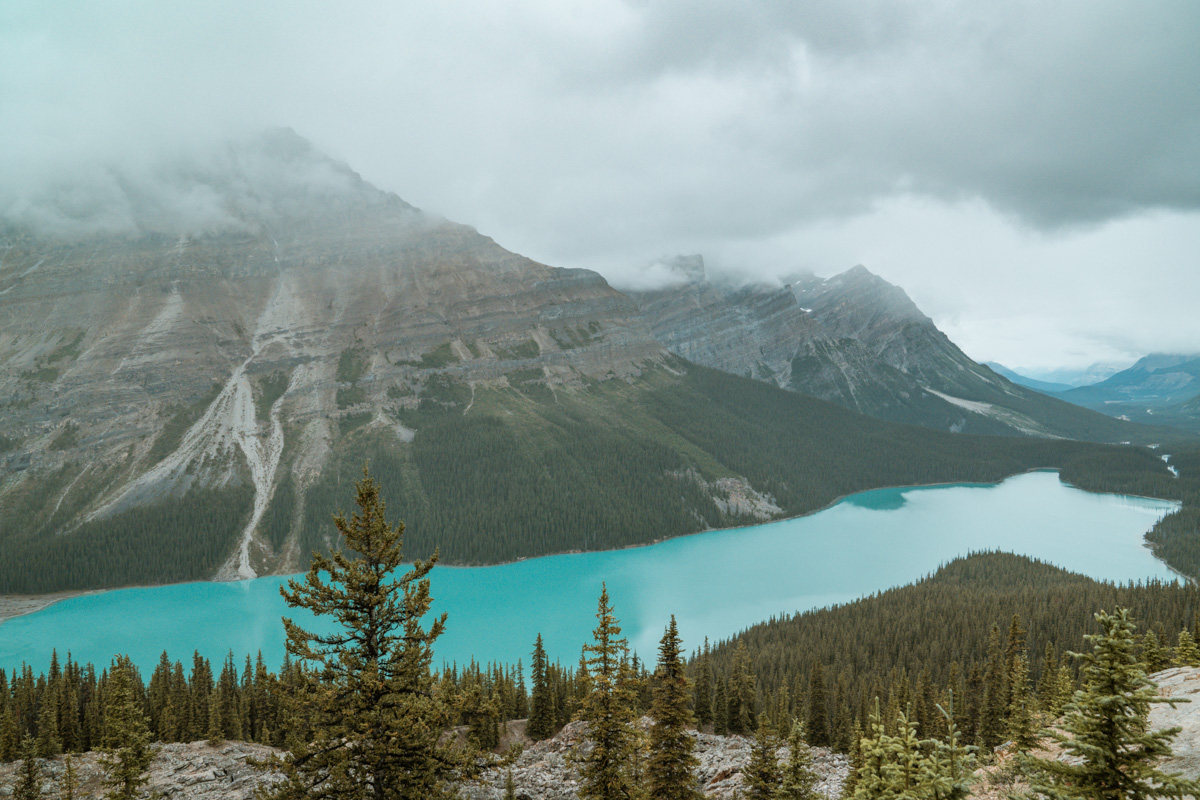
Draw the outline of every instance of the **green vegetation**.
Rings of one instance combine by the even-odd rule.
[[[9,529],[0,544],[0,594],[41,592],[184,581],[213,573],[229,554],[253,503],[253,489],[244,485],[213,489],[195,489],[180,498],[172,498],[153,505],[136,507],[112,516],[87,522],[68,533],[47,538]]]
[[[49,449],[53,451],[62,451],[71,449],[78,445],[79,441],[79,427],[73,423],[69,422],[62,427],[62,428],[49,445]]]
[[[570,550],[615,548],[714,527],[727,527],[752,521],[722,512],[698,481],[743,475],[755,490],[771,496],[786,516],[812,512],[847,494],[880,486],[966,481],[993,481],[1032,468],[1061,467],[1064,479],[1090,489],[1162,495],[1179,487],[1155,453],[1146,449],[1049,440],[953,435],[871,419],[816,399],[689,364],[682,379],[662,370],[648,372],[639,382],[603,381],[585,389],[547,389],[540,369],[509,373],[509,389],[471,387],[446,375],[432,375],[421,390],[419,407],[398,412],[404,425],[418,432],[408,445],[387,429],[363,427],[364,418],[340,421],[346,434],[307,496],[301,535],[303,550],[323,548],[328,516],[365,462],[369,462],[389,505],[405,509],[411,544],[423,552],[437,547],[449,563],[489,563]]]
[[[304,580],[290,580],[281,592],[290,607],[336,617],[341,629],[327,636],[310,633],[284,617],[288,653],[314,669],[321,679],[312,682],[304,702],[312,717],[312,735],[294,745],[280,765],[285,779],[268,793],[275,800],[287,800],[314,797],[448,797],[444,782],[455,774],[454,757],[438,742],[451,714],[442,699],[436,696],[430,668],[433,644],[444,630],[446,614],[431,620],[427,629],[420,624],[431,608],[428,574],[437,562],[436,552],[428,561],[417,560],[401,575],[404,523],[393,528],[385,518],[376,483],[365,474],[356,487],[358,511],[348,519],[340,513],[333,522],[351,555],[336,550],[330,557],[315,556]]]
[[[73,360],[77,358],[80,352],[80,346],[86,334],[86,331],[79,331],[71,342],[59,347],[46,358],[47,364],[54,364],[60,361],[67,360]]]
[[[1093,644],[1093,651],[1079,656],[1083,662],[1082,689],[1067,707],[1061,730],[1052,735],[1072,761],[1028,757],[1022,766],[1031,776],[1031,786],[1036,795],[1061,800],[1096,798],[1126,798],[1180,797],[1200,793],[1200,782],[1165,773],[1155,767],[1158,760],[1171,754],[1170,741],[1178,729],[1150,731],[1148,718],[1151,703],[1162,702],[1139,659],[1133,623],[1126,608],[1117,608],[1114,614],[1096,613],[1102,632],[1084,637]]]
[[[269,420],[271,408],[287,389],[290,379],[289,375],[281,370],[277,370],[267,374],[258,376],[254,380],[254,393],[256,397],[256,415],[258,422],[263,423]]]
[[[221,392],[223,385],[218,382],[214,382],[207,393],[188,406],[173,412],[155,440],[146,459],[146,463],[151,465],[156,464],[177,449],[188,429],[200,418]]]
[[[366,402],[367,398],[366,390],[362,387],[358,386],[350,387],[338,387],[336,394],[336,402],[339,409],[345,409],[358,404]]]
[[[336,379],[339,383],[348,383],[352,384],[358,381],[366,371],[369,364],[369,360],[365,350],[358,346],[345,349],[339,357]]]

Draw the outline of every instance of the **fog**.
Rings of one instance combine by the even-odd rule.
[[[9,219],[63,233],[151,228],[235,229],[256,212],[251,194],[197,176],[229,172],[227,141],[250,141],[263,129],[287,125],[375,185],[427,210],[474,226],[508,248],[550,264],[597,269],[615,284],[643,288],[674,279],[669,260],[679,253],[703,253],[710,272],[734,279],[772,280],[804,269],[828,276],[860,262],[900,286],[973,357],[1032,369],[1129,359],[1154,350],[1200,351],[1200,274],[1195,255],[1200,249],[1200,7],[1196,3],[868,2],[841,4],[678,2],[356,4],[199,2],[194,4],[18,2],[0,4],[0,212]],[[232,172],[275,183],[274,197],[354,186],[341,168],[279,169],[239,161]]]

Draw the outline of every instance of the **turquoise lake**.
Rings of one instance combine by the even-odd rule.
[[[1168,501],[1084,492],[1061,483],[1055,472],[1037,472],[1015,476],[1000,483],[875,490],[852,496],[815,515],[755,526],[686,536],[650,546],[617,551],[552,556],[490,567],[436,567],[431,575],[435,610],[448,612],[447,631],[437,644],[434,663],[528,659],[534,638],[541,631],[551,658],[574,664],[595,623],[596,601],[604,581],[631,646],[651,661],[669,615],[675,614],[687,650],[709,639],[723,638],[769,617],[848,601],[921,578],[952,558],[972,551],[999,549],[1032,556],[1097,578],[1116,581],[1174,578],[1143,544],[1143,534],[1176,505]],[[195,583],[104,592],[76,597],[0,624],[0,667],[10,670],[25,661],[44,671],[53,647],[79,661],[107,665],[115,653],[128,653],[143,670],[152,668],[163,650],[189,666],[193,649],[218,663],[231,648],[238,662],[261,649],[271,669],[277,668],[283,657],[282,615],[289,613],[277,590],[286,578],[272,577],[237,583]]]

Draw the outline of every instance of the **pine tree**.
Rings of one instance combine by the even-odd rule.
[[[950,691],[946,707],[936,706],[944,721],[946,733],[944,740],[932,740],[933,749],[922,764],[922,783],[932,800],[963,800],[969,796],[974,779],[975,759],[971,750],[963,746],[954,715],[953,691]]]
[[[1154,673],[1166,668],[1170,665],[1170,658],[1164,648],[1165,643],[1161,641],[1154,630],[1149,630],[1143,636],[1141,642],[1141,659],[1144,663],[1147,672]]]
[[[58,699],[55,685],[56,681],[49,684],[43,694],[42,701],[37,720],[37,755],[41,758],[48,759],[53,758],[60,754],[62,749],[58,731]]]
[[[71,755],[68,751],[64,758],[63,771],[59,779],[58,786],[58,800],[75,800],[79,785],[77,772]]]
[[[36,744],[31,735],[27,734],[23,737],[20,749],[20,754],[22,765],[18,782],[13,789],[12,800],[38,800],[41,796],[41,790],[42,782],[36,754]]]
[[[925,794],[923,742],[917,737],[917,726],[906,711],[898,714],[895,735],[885,742],[887,761],[883,770],[885,780],[888,787],[898,798],[919,798]]]
[[[598,624],[594,631],[594,643],[585,646],[589,691],[581,704],[577,717],[588,724],[588,736],[593,747],[585,753],[576,750],[572,759],[581,769],[580,797],[586,800],[627,800],[634,788],[629,772],[637,739],[633,728],[635,695],[626,639],[620,637],[621,629],[610,605],[607,590],[603,585],[597,612]]]
[[[511,769],[506,771],[505,783],[504,800],[516,800],[515,782],[513,778]]]
[[[530,714],[526,728],[526,735],[535,742],[551,737],[554,730],[554,700],[547,674],[548,660],[544,649],[542,637],[539,632],[536,639],[531,661],[532,679],[532,693],[530,701]]]
[[[650,797],[666,800],[696,800],[701,797],[695,772],[700,762],[693,753],[695,741],[686,729],[694,722],[688,706],[690,692],[681,657],[681,648],[676,621],[673,615],[660,643],[658,663],[653,677],[650,715],[653,721],[649,733],[650,754],[646,766],[646,776]]]
[[[1008,683],[1010,688],[1010,703],[1007,710],[1006,735],[1014,743],[1019,751],[1026,751],[1034,747],[1039,740],[1037,733],[1038,727],[1033,705],[1033,698],[1029,686],[1029,673],[1026,655],[1022,652],[1018,654],[1013,664]]]
[[[752,672],[750,658],[744,640],[739,639],[733,656],[728,691],[728,714],[727,721],[729,734],[750,734],[754,729],[756,714],[756,702],[757,690],[754,676]]]
[[[826,691],[823,667],[820,662],[814,660],[809,674],[808,703],[806,718],[807,741],[813,746],[820,747],[828,747],[830,743],[829,722],[826,699]]]
[[[137,677],[136,669],[128,657],[118,656],[109,672],[107,689],[105,693],[103,746],[100,761],[106,773],[103,783],[112,789],[108,797],[112,800],[133,800],[139,796],[141,788],[147,781],[146,771],[155,751],[150,747],[151,737],[148,723],[135,693]]]
[[[276,800],[308,798],[318,789],[322,796],[345,798],[435,798],[445,794],[445,781],[455,771],[454,757],[437,742],[450,717],[445,702],[435,694],[431,672],[432,646],[445,628],[445,615],[435,618],[426,630],[421,623],[431,605],[428,574],[437,562],[437,552],[427,561],[416,560],[407,572],[396,574],[402,563],[403,522],[393,528],[388,522],[378,486],[364,468],[364,478],[357,483],[356,502],[359,509],[349,520],[341,513],[332,520],[346,549],[328,555],[314,554],[309,571],[302,581],[291,580],[280,591],[289,606],[336,618],[339,627],[329,634],[313,634],[284,617],[288,653],[313,667],[320,680],[305,682],[303,700],[312,715],[312,739],[298,741],[280,765],[286,779],[269,793]]]
[[[1134,625],[1126,608],[1119,608],[1111,615],[1102,611],[1094,615],[1103,632],[1084,637],[1093,645],[1092,653],[1072,654],[1082,660],[1083,687],[1067,707],[1060,731],[1051,734],[1078,764],[1025,756],[1022,763],[1034,793],[1055,800],[1174,797],[1200,792],[1200,782],[1162,773],[1154,764],[1171,753],[1170,741],[1179,728],[1149,732],[1148,718],[1151,703],[1172,702],[1156,697],[1156,685],[1149,679],[1135,652]]]
[[[781,784],[773,797],[779,800],[817,800],[816,786],[818,778],[812,767],[812,753],[808,744],[803,740],[803,727],[798,722],[793,724],[788,738],[789,750],[788,760],[783,767]]]
[[[993,625],[988,640],[988,652],[985,673],[980,716],[977,728],[976,743],[987,751],[997,746],[1005,729],[1004,718],[1006,689],[1004,672],[1005,666],[1004,656],[1000,642],[1000,632],[998,626]]]
[[[743,782],[746,788],[746,800],[772,800],[781,783],[782,776],[776,753],[776,739],[764,716],[758,726],[755,738],[751,748],[750,759],[743,771]]]
[[[1182,666],[1200,666],[1200,649],[1195,642],[1190,632],[1185,627],[1179,633],[1173,659],[1174,664]]]
[[[12,703],[7,701],[6,692],[0,694],[0,761],[7,762],[14,760],[18,757],[21,742],[17,717]],[[4,671],[0,670],[0,675]]]
[[[713,724],[712,704],[713,678],[709,643],[706,636],[703,648],[694,664],[694,696],[693,703],[697,725],[702,729]]]
[[[727,681],[721,678],[717,678],[713,699],[713,727],[715,735],[728,735],[729,731],[728,700]]]
[[[895,797],[888,787],[888,781],[885,770],[889,760],[889,737],[881,717],[878,696],[876,696],[873,709],[868,719],[868,732],[860,737],[858,761],[852,776],[854,785],[853,800],[881,800]]]

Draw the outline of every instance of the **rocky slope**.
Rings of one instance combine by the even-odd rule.
[[[64,531],[200,487],[246,487],[251,499],[240,543],[219,571],[225,577],[251,577],[296,549],[294,537],[269,546],[256,532],[284,471],[294,478],[298,498],[317,479],[348,425],[364,420],[411,439],[397,413],[416,404],[426,382],[451,380],[465,386],[505,384],[508,373],[534,374],[542,385],[582,386],[584,382],[629,377],[666,356],[629,301],[593,272],[548,267],[509,252],[470,228],[435,218],[375,189],[286,130],[235,147],[208,170],[182,170],[169,176],[170,190],[121,187],[120,199],[89,206],[48,234],[45,227],[11,225],[0,237],[0,498],[9,501],[3,526]],[[155,216],[164,195],[217,197],[220,216]],[[105,225],[95,217],[111,205],[125,211],[118,224]]]
[[[666,289],[633,294],[656,337],[673,352],[695,362],[811,394],[876,417],[960,432],[1053,436],[1111,441],[1128,441],[1157,436],[1049,398],[1014,383],[968,358],[900,289],[859,266],[826,280],[804,274],[781,286],[755,284],[734,286],[706,280],[702,258],[690,255],[670,262],[682,279]]]

